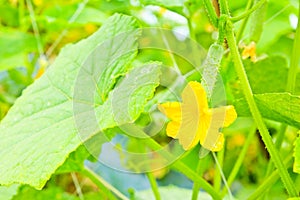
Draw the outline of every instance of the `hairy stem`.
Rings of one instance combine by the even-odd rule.
[[[208,14],[208,16],[210,19],[212,23],[215,27],[218,27],[218,17],[212,4],[211,0],[204,0],[204,4]]]
[[[243,65],[238,49],[236,45],[236,40],[234,34],[232,21],[228,20],[226,28],[226,34],[228,43],[231,53],[235,66],[236,71],[241,83],[243,91],[250,109],[251,113],[258,128],[269,153],[271,154],[271,158],[275,165],[278,170],[282,180],[290,196],[293,197],[298,196],[297,191],[292,181],[288,172],[283,164],[281,157],[274,145],[271,137],[260,113],[257,106],[253,96],[252,90],[249,83],[248,78]]]

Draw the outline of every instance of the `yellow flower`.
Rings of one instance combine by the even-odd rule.
[[[257,61],[256,50],[256,44],[255,42],[251,42],[248,46],[244,46],[244,49],[242,53],[242,58],[245,59],[249,58],[249,56],[252,62],[256,62]]]
[[[219,130],[220,128],[229,126],[230,124],[234,122],[237,116],[234,106],[226,106],[210,109],[208,106],[206,93],[201,84],[195,81],[192,81],[187,84],[182,93],[182,103],[178,102],[167,102],[158,105],[158,109],[168,117],[171,121],[168,123],[166,131],[168,136],[178,140],[185,150],[193,148],[200,140],[200,144],[205,148],[211,151],[218,151],[223,148],[224,138],[223,134]]]

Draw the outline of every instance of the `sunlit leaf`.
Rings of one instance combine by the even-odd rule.
[[[263,94],[255,94],[254,97],[261,113],[263,117],[280,122],[282,122],[296,127],[300,127],[300,96],[292,95],[288,93],[267,93]],[[245,99],[240,99],[235,102],[235,106],[239,116],[251,116],[249,108]]]
[[[115,67],[120,69],[106,75],[118,77],[122,74],[130,61],[136,56],[136,40],[129,40],[127,33],[115,39],[118,34],[128,30],[136,39],[139,32],[135,31],[138,26],[133,18],[116,14],[109,19],[94,35],[74,45],[70,45],[63,49],[54,63],[43,76],[26,89],[2,121],[0,127],[0,184],[23,183],[28,184],[40,190],[57,168],[63,164],[69,154],[75,150],[83,141],[78,134],[78,125],[74,122],[74,111],[73,92],[82,89],[88,89],[88,85],[74,89],[78,73],[83,65],[97,70],[100,74],[110,67]],[[120,124],[134,121],[143,110],[145,103],[153,94],[155,88],[159,83],[160,69],[156,62],[143,67],[134,68],[118,85],[110,95],[103,105],[88,105],[94,107],[99,126],[84,138],[85,140],[100,131]],[[126,112],[126,118],[118,120],[111,116],[114,111],[122,110],[120,116]],[[99,49],[98,46],[108,40],[110,41]],[[124,105],[131,105],[129,110],[124,110]],[[106,84],[111,87],[112,82],[99,84]],[[134,94],[129,88],[135,88]],[[116,55],[118,59],[111,61]],[[94,65],[96,60],[100,62]],[[81,112],[75,114],[80,116]]]

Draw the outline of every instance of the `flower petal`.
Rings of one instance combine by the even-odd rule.
[[[222,106],[224,107],[214,108],[212,110],[212,116],[214,123],[218,123],[219,127],[219,128],[226,127],[227,127],[235,121],[237,117],[237,114],[235,109],[234,106]]]
[[[179,143],[182,145],[185,150],[191,149],[193,147],[199,142],[200,138],[200,118],[208,107],[207,103],[206,94],[204,89],[201,84],[195,81],[192,81],[187,84],[182,93],[182,99],[183,101],[181,106],[182,110],[182,115],[181,126],[177,138],[179,139]]]
[[[177,138],[177,136],[179,132],[180,126],[180,122],[172,121],[170,122],[169,122],[166,129],[166,133],[169,137],[176,138]]]
[[[177,102],[165,102],[167,103],[158,104],[158,109],[171,120],[179,122],[181,119],[181,103]]]
[[[210,150],[215,152],[217,151],[219,151],[223,148],[224,142],[224,137],[223,133],[219,133],[219,136],[215,144],[215,146]]]
[[[201,131],[200,144],[205,148],[211,151],[216,151],[217,148],[218,150],[224,145],[220,142],[224,141],[224,139],[220,141],[220,132],[219,134],[220,123],[216,122],[213,115],[212,116],[212,112],[207,112],[206,116],[205,114],[204,116],[200,122]]]
[[[189,111],[196,111],[197,114],[199,114],[199,112],[208,110],[208,106],[206,93],[203,87],[200,83],[195,81],[190,81],[184,89],[182,93],[182,96],[183,104],[188,105],[189,105],[191,110]]]

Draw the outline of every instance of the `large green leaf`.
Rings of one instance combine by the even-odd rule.
[[[0,199],[3,200],[8,200],[12,199],[13,196],[16,195],[18,190],[19,186],[18,184],[13,184],[15,185],[12,185],[8,187],[4,186],[0,186]]]
[[[267,93],[263,94],[255,94],[254,97],[261,113],[263,117],[273,120],[285,123],[296,127],[300,127],[300,96],[291,95],[290,93]],[[235,102],[235,106],[239,116],[251,116],[247,103],[244,99],[240,99]]]
[[[155,63],[145,67],[134,68],[130,74],[123,79],[115,89],[119,94],[113,92],[109,95],[108,100],[101,105],[93,102],[86,104],[88,109],[93,108],[97,118],[96,122],[100,127],[90,127],[89,118],[82,118],[91,110],[76,110],[76,106],[82,107],[74,101],[80,102],[80,92],[88,92],[90,85],[82,85],[80,81],[87,79],[94,83],[93,87],[96,88],[95,73],[102,74],[107,68],[112,67],[116,69],[105,75],[112,77],[118,77],[122,74],[130,61],[135,57],[137,49],[136,39],[139,33],[136,29],[137,25],[133,18],[116,14],[109,19],[97,32],[87,39],[74,45],[70,45],[63,49],[59,56],[47,72],[32,85],[25,89],[22,96],[17,100],[0,125],[0,184],[26,183],[40,190],[57,168],[63,164],[68,155],[72,152],[85,140],[100,131],[120,124],[134,121],[142,111],[146,100],[152,97],[153,92],[159,81],[159,66]],[[115,109],[120,109],[120,105],[132,105],[128,111],[128,116],[125,120],[117,121],[109,116],[113,115]],[[136,88],[141,88],[142,93],[134,93],[127,87]],[[81,125],[85,125],[86,131],[84,137],[78,133],[84,130]],[[82,93],[84,99],[91,94]],[[109,88],[113,82],[99,84],[106,84]],[[91,75],[88,78],[84,76],[84,72]],[[132,95],[130,99],[121,97]],[[108,102],[116,102],[116,107]],[[126,31],[128,33],[115,36]],[[79,125],[77,120],[84,123]]]
[[[258,61],[254,63],[249,60],[245,60],[244,63],[248,78],[252,89],[255,94],[269,93],[273,93],[284,92],[286,89],[286,85],[288,77],[288,64],[287,60],[284,56],[280,55],[274,55]],[[297,78],[295,90],[295,94],[299,94],[300,90],[300,77],[298,74]]]
[[[283,92],[285,91],[287,79],[288,71],[287,65],[287,61],[284,57],[280,56],[272,56],[259,61],[255,63],[254,63],[249,60],[248,60],[244,62],[248,78],[251,85],[251,87],[254,93],[259,94],[264,93]]]
[[[294,154],[294,158],[295,158],[293,169],[295,173],[296,172],[300,174],[300,131],[297,139],[295,142]]]

